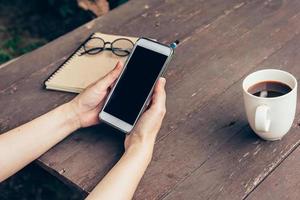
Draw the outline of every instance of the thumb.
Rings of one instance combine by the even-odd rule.
[[[119,76],[122,70],[123,66],[123,64],[119,61],[118,61],[115,67],[115,68],[102,78],[98,81],[96,83],[96,85],[95,83],[96,88],[106,89],[110,87],[115,81]]]
[[[165,111],[166,103],[166,94],[165,89],[166,79],[162,77],[161,76],[155,86],[152,98],[152,102],[150,108],[152,110],[158,111],[159,112],[163,112]]]

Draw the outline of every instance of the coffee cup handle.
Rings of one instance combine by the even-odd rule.
[[[271,121],[269,116],[269,112],[270,108],[267,106],[265,105],[261,105],[256,108],[255,117],[255,129],[258,131],[268,132],[270,127]]]

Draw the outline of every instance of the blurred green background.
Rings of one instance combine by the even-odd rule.
[[[28,1],[24,0],[0,0],[0,64],[8,61],[23,54],[31,51],[91,20],[96,17],[92,12],[85,11],[78,7],[76,0],[32,0]],[[64,199],[72,200],[77,199],[82,199],[85,197],[78,192],[68,187],[51,175],[46,172],[34,163],[26,167],[15,175],[0,184],[0,200],[41,200]],[[126,0],[109,0],[110,10],[128,1]]]
[[[96,16],[92,13],[84,10],[78,7],[76,0],[32,0],[28,1],[24,0],[0,0],[0,64],[1,64],[9,60],[32,50],[63,34],[64,34],[89,21]],[[126,0],[109,0],[110,10],[128,1]]]

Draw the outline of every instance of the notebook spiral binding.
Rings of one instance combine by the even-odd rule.
[[[46,86],[46,84],[50,82],[55,76],[67,66],[75,57],[80,56],[80,54],[84,51],[83,46],[88,40],[96,34],[97,33],[93,33],[74,51],[74,53],[69,56],[64,63],[61,64],[58,69],[51,74],[46,80],[44,83],[44,86]]]
[[[66,66],[68,66],[73,59],[78,56],[80,56],[80,55],[83,51],[83,46],[81,46],[78,50],[69,57],[66,60],[59,68],[59,69],[56,70],[48,79],[45,83],[49,82],[59,73],[63,70],[64,70]]]

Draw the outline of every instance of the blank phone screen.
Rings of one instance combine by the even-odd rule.
[[[120,79],[113,92],[107,104],[104,109],[105,112],[130,124],[133,125],[149,94],[158,76],[168,57],[164,55],[137,45],[129,61],[126,68],[122,74]]]

